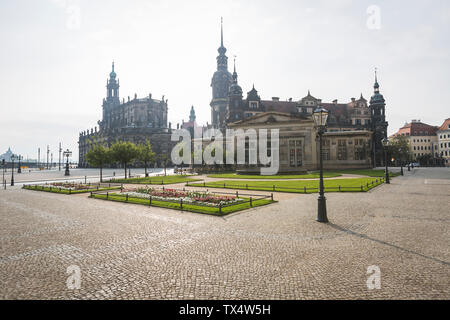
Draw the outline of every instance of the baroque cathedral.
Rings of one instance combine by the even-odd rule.
[[[170,154],[173,145],[170,139],[171,135],[171,124],[168,125],[168,100],[163,97],[160,99],[153,98],[151,93],[146,97],[139,99],[135,93],[133,100],[129,98],[120,100],[119,93],[120,84],[115,71],[114,61],[106,85],[107,92],[102,104],[102,120],[98,122],[98,131],[97,127],[84,131],[79,134],[79,167],[89,167],[85,156],[93,144],[99,144],[110,147],[114,142],[121,141],[128,141],[137,144],[144,143],[149,140],[156,154]]]
[[[226,54],[227,50],[224,46],[223,27],[221,22],[221,36],[217,59],[217,69],[212,77],[211,122],[214,128],[252,129],[269,128],[280,129],[280,158],[281,170],[288,172],[313,169],[317,168],[318,159],[317,134],[312,118],[312,114],[319,105],[325,108],[330,112],[327,122],[327,132],[324,137],[324,168],[366,168],[381,164],[382,155],[382,139],[387,137],[387,123],[385,117],[385,100],[379,89],[380,88],[375,71],[374,93],[368,102],[361,94],[359,99],[353,98],[347,103],[338,103],[338,99],[326,104],[309,93],[297,101],[290,99],[283,101],[278,97],[274,97],[270,100],[262,100],[254,85],[244,99],[242,87],[238,84],[238,77],[235,61],[232,75],[228,70],[228,58]]]

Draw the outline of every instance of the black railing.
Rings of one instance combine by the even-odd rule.
[[[277,192],[308,193],[314,193],[319,191],[319,187],[290,187],[278,186],[274,184],[271,186],[265,186],[248,184],[244,184],[222,183],[213,182],[209,184],[207,182],[199,183],[189,183],[189,182],[184,185],[188,187],[220,188],[224,188],[244,190],[268,191]],[[364,183],[359,186],[342,186],[340,185],[332,187],[324,187],[324,192],[364,192],[369,190],[383,183],[385,179],[381,178]]]
[[[245,200],[226,204],[220,204],[216,206],[208,205],[202,202],[184,203],[182,197],[178,200],[155,198],[151,194],[147,197],[136,197],[123,190],[119,193],[115,192],[111,192],[103,190],[91,191],[91,197],[93,198],[132,203],[165,208],[178,209],[176,210],[204,213],[223,214],[222,209],[244,204],[248,203],[250,208],[254,206],[256,201],[268,199],[274,202],[273,194],[269,195],[246,194],[219,192],[209,192],[216,195],[231,195]],[[169,203],[178,205],[174,207],[170,207],[163,205],[158,205],[155,201],[169,204]],[[212,209],[212,212],[207,212],[200,209],[195,210],[195,207],[206,208]],[[179,191],[185,191],[180,189],[172,189]],[[165,189],[159,189],[163,191]],[[134,200],[140,200],[138,201],[132,201]]]

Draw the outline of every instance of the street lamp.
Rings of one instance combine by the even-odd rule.
[[[67,149],[67,150],[63,152],[63,156],[66,157],[67,157],[66,167],[65,172],[65,176],[70,176],[69,165],[69,158],[72,154],[72,152]]]
[[[24,158],[20,155],[18,157],[18,163],[19,161],[18,165],[18,169],[17,173],[22,173],[20,161]]]
[[[320,180],[319,188],[318,207],[318,213],[317,220],[318,222],[327,223],[328,221],[327,216],[326,203],[326,199],[324,195],[323,170],[322,140],[322,136],[326,130],[326,124],[328,116],[328,111],[322,107],[318,107],[313,114],[313,118],[316,126],[318,130],[319,140],[319,158]]]
[[[14,186],[14,162],[15,158],[14,154],[13,154],[10,159],[11,159],[12,163],[11,178],[11,184],[9,185]]]
[[[388,168],[387,155],[387,148],[389,145],[389,140],[386,138],[385,137],[382,141],[382,143],[384,148],[384,152],[385,170],[385,182],[386,184],[390,184]]]
[[[6,164],[5,159],[2,159],[3,174],[2,181],[3,186],[4,184],[4,188],[6,191],[6,185],[5,174],[5,170]]]

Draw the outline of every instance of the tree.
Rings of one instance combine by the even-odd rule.
[[[396,135],[391,141],[391,143],[389,147],[389,152],[392,157],[397,160],[398,160],[403,163],[406,161],[410,161],[412,158],[412,154],[409,142],[406,137],[401,135]]]
[[[111,152],[109,148],[102,146],[104,145],[95,144],[86,154],[86,159],[90,166],[97,167],[101,168],[100,169],[100,182],[103,182],[102,177],[102,170],[104,166],[110,163],[111,159]]]
[[[134,143],[128,142],[115,142],[111,147],[111,151],[112,159],[120,163],[124,166],[125,175],[125,179],[127,179],[127,165],[134,161],[139,155],[139,149]]]
[[[139,154],[138,159],[144,163],[145,173],[145,177],[148,177],[147,168],[148,163],[152,162],[155,158],[155,154],[152,149],[150,142],[147,140],[145,143],[138,146],[139,150]]]
[[[159,153],[158,158],[163,165],[164,169],[164,173],[165,177],[167,175],[166,172],[168,158],[167,154],[160,154]]]

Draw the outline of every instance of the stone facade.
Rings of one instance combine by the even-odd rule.
[[[444,159],[445,163],[446,166],[450,167],[450,118],[449,118],[444,121],[444,122],[439,128],[437,132],[438,145],[439,155]]]
[[[147,97],[139,99],[135,93],[134,99],[129,99],[120,101],[119,94],[119,82],[116,78],[113,62],[111,75],[107,82],[107,95],[102,104],[103,113],[102,120],[98,121],[99,129],[95,128],[81,132],[79,136],[79,167],[89,167],[85,157],[93,142],[109,146],[118,141],[128,141],[139,144],[149,140],[156,154],[170,154],[172,143],[170,140],[171,125],[167,123],[168,107],[168,100],[163,97],[160,100],[152,98],[151,94]]]
[[[329,168],[358,167],[369,167],[381,164],[383,154],[381,140],[387,136],[387,124],[385,116],[385,100],[379,89],[379,84],[375,73],[374,92],[369,102],[361,95],[359,99],[352,98],[349,103],[338,103],[337,99],[330,103],[323,103],[321,99],[316,98],[308,91],[307,95],[296,102],[291,98],[286,101],[281,101],[279,97],[274,97],[270,100],[262,100],[254,85],[244,98],[242,89],[238,83],[238,76],[235,62],[233,74],[228,73],[227,64],[226,49],[223,45],[223,28],[221,28],[221,45],[219,48],[218,67],[212,79],[213,94],[211,105],[211,116],[212,126],[219,129],[234,128],[243,128],[250,124],[253,126],[253,120],[257,121],[266,115],[273,113],[277,114],[276,120],[273,124],[263,123],[258,123],[258,128],[283,126],[283,132],[287,135],[290,131],[296,132],[303,137],[301,141],[303,150],[301,161],[302,165],[295,169],[287,165],[288,161],[286,157],[283,170],[289,171],[302,170],[317,167],[317,159],[311,155],[317,152],[314,140],[316,133],[312,127],[312,115],[315,109],[319,106],[326,108],[329,113],[325,143],[330,143],[329,157],[325,165]],[[306,124],[311,134],[301,133]],[[345,158],[338,150],[339,143],[342,151],[347,150]],[[285,114],[284,121],[280,114]],[[288,140],[282,142],[289,144]],[[314,139],[310,136],[313,132]]]
[[[229,124],[229,128],[234,129],[244,129],[242,130],[254,129],[258,132],[259,129],[279,129],[279,149],[280,173],[288,173],[303,172],[309,170],[317,170],[319,163],[319,148],[317,136],[317,131],[311,115],[299,113],[285,113],[269,111]],[[330,132],[326,132],[323,137],[324,169],[351,168],[367,168],[371,166],[371,141],[372,133],[367,130],[346,130],[348,131]],[[259,165],[239,165],[236,169],[247,172],[259,172]],[[246,159],[248,158],[249,148],[249,143],[245,144]],[[269,140],[268,145],[272,143]]]

